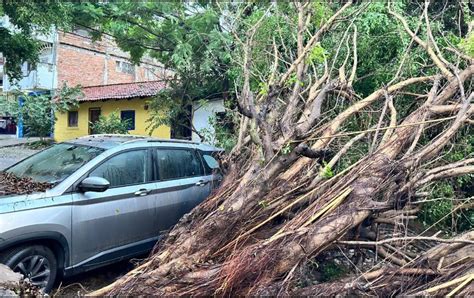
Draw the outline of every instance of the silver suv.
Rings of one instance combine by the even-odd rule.
[[[99,135],[81,138],[68,142],[56,144],[4,170],[18,177],[27,177],[39,182],[51,183],[52,187],[44,192],[25,195],[11,195],[0,197],[0,261],[26,276],[35,284],[41,287],[48,293],[57,278],[72,275],[145,253],[151,250],[162,232],[170,228],[186,213],[206,198],[222,179],[217,162],[213,156],[219,149],[208,145],[184,141],[113,135]]]

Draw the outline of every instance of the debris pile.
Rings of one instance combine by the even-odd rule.
[[[23,275],[12,271],[11,269],[4,265],[0,263],[0,297],[20,297],[27,296],[38,297],[42,295],[39,289],[31,284],[28,280],[23,278]]]
[[[52,184],[43,182],[37,182],[30,178],[21,178],[14,175],[10,173],[2,172],[0,174],[0,196],[15,194],[29,194],[35,192],[42,192],[47,190],[51,188]]]

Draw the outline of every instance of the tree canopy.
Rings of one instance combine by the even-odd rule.
[[[54,0],[42,1],[15,1],[8,0],[0,2],[0,16],[1,20],[0,33],[0,51],[6,60],[5,67],[6,72],[11,80],[17,80],[21,78],[21,65],[25,62],[35,65],[38,61],[39,49],[41,45],[36,38],[38,34],[49,34],[53,28],[61,28],[66,30],[71,27],[72,21],[72,9],[74,5],[72,2],[67,2]]]

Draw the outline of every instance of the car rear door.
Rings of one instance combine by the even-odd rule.
[[[87,262],[93,264],[103,262],[124,254],[114,250],[129,245],[128,252],[133,252],[140,243],[157,237],[159,233],[157,224],[156,209],[156,183],[152,181],[152,149],[134,149],[121,152],[110,157],[89,172],[88,177],[102,177],[110,182],[110,188],[104,192],[77,192],[73,194],[72,227],[73,250],[72,254],[73,264]]]
[[[206,198],[210,192],[210,177],[204,175],[204,169],[197,153],[193,148],[158,147],[155,152],[154,163],[158,179],[157,186],[159,190],[159,194],[157,197],[157,203],[158,225],[161,231],[168,229],[176,223],[183,215],[187,213]]]
[[[209,186],[211,191],[219,187],[223,179],[223,175],[218,162],[215,156],[220,152],[216,151],[204,151],[198,150],[199,154],[201,158],[204,168],[204,172],[206,176],[211,176],[207,178],[210,180]]]

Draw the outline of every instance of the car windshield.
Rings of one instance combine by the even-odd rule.
[[[6,170],[6,172],[21,178],[28,177],[38,182],[46,182],[55,184],[60,182],[72,174],[84,165],[103,152],[104,149],[89,146],[61,143],[46,149]]]

